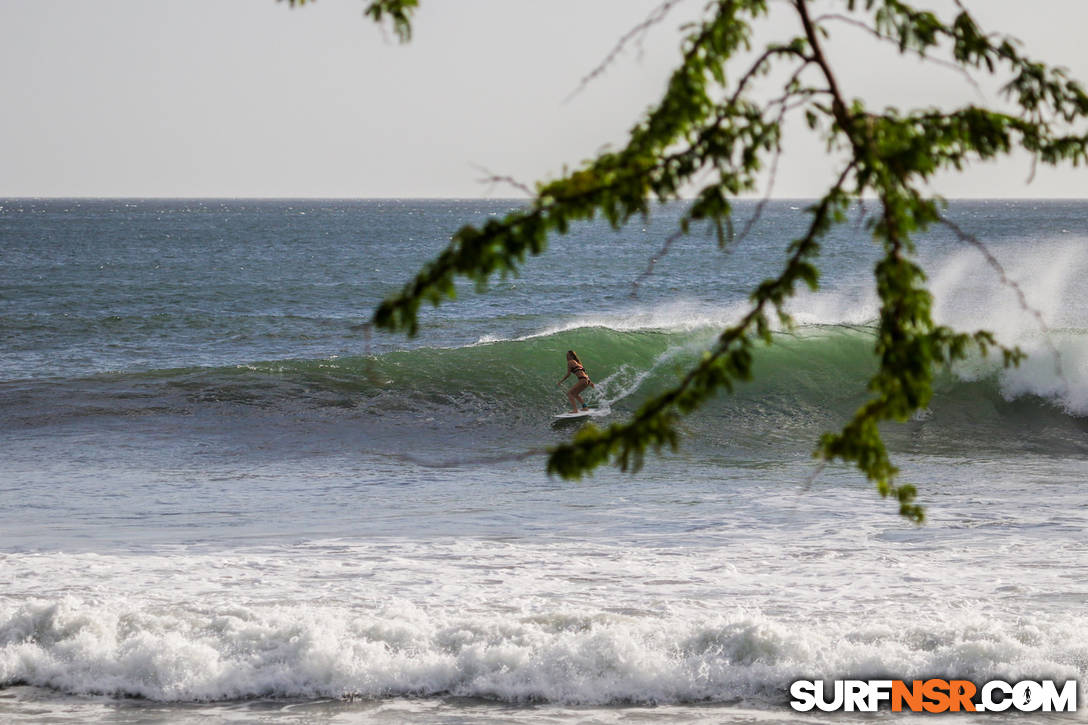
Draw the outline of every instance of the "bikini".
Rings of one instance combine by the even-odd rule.
[[[589,383],[589,379],[588,375],[581,364],[571,361],[571,366],[570,371],[574,373],[579,379]]]

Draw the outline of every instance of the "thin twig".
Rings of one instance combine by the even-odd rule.
[[[1034,317],[1044,337],[1046,345],[1054,356],[1055,374],[1068,390],[1070,386],[1064,374],[1061,354],[1055,344],[1051,335],[1051,331],[1041,312],[1030,304],[1022,287],[1014,280],[1010,278],[1004,267],[985,244],[977,237],[963,229],[942,214],[938,220],[953,231],[961,241],[971,245],[981,253],[987,263],[996,273],[1001,283],[1012,290],[1016,296],[1020,307]]]
[[[766,192],[757,205],[753,215],[749,218],[741,231],[730,244],[730,248],[734,248],[746,239],[748,235],[761,218],[765,208],[773,192],[777,176],[778,167],[782,152],[781,141],[776,144],[769,175]],[[791,94],[788,90],[785,95],[770,104],[781,103],[779,115],[774,124],[780,127],[787,112],[793,108],[788,102]],[[800,74],[808,64],[808,61],[797,68],[786,85],[787,89],[798,79]]]
[[[812,21],[817,24],[827,20],[836,20],[863,29],[877,39],[894,44],[898,46],[900,42],[893,38],[882,34],[876,29],[864,22],[848,16],[837,13],[827,13],[817,17]],[[956,71],[974,88],[980,99],[985,100],[985,95],[976,79],[964,68],[956,63],[927,55],[921,51],[915,50],[915,54],[922,60]]]
[[[780,142],[776,147],[771,166],[765,195],[759,201],[752,215],[746,222],[744,227],[727,247],[731,250],[744,241],[761,218],[773,192],[777,174],[778,166],[782,151]]]
[[[786,84],[787,88],[795,82],[806,67],[813,61],[794,49],[781,46],[773,46],[766,49],[739,80],[737,87],[724,108],[730,108],[737,103],[746,85],[759,71],[763,64],[773,56],[779,54],[799,55],[804,62],[796,69]],[[768,185],[767,193],[758,204],[754,214],[747,222],[741,233],[731,240],[730,248],[744,240],[761,217],[772,192],[777,175],[778,166],[782,151],[781,144],[777,143],[775,148]],[[674,243],[685,233],[681,230],[667,238],[661,248],[649,261],[646,268],[632,283],[631,299],[636,299],[641,282],[651,276],[658,259],[668,254]],[[775,123],[780,126],[786,113],[794,108],[787,101],[798,92],[791,93],[787,90],[785,94],[768,105],[780,105],[780,111]],[[817,89],[803,89],[803,96],[827,91]],[[721,114],[716,122],[720,122]]]
[[[812,472],[801,485],[801,491],[806,494],[815,481],[827,466],[827,460],[821,460],[814,468]]]
[[[797,79],[802,71],[810,64],[814,62],[813,58],[790,46],[772,45],[767,48],[738,80],[737,86],[726,107],[735,105],[738,101],[748,82],[758,74],[764,63],[768,61],[772,56],[781,54],[788,55],[795,55],[804,61],[795,71],[791,77],[791,82]]]
[[[530,197],[534,197],[536,194],[528,185],[508,175],[498,175],[493,173],[483,166],[473,165],[480,171],[486,175],[485,178],[480,179],[478,183],[485,184],[489,184],[491,188],[489,190],[493,190],[495,186],[502,184],[511,186],[521,191]]]
[[[685,235],[683,228],[675,232],[667,238],[661,248],[650,259],[645,270],[632,282],[631,299],[637,299],[639,286],[641,282],[651,276],[658,259],[667,255],[671,249],[672,245],[681,237]]]
[[[733,239],[728,248],[732,249],[744,241],[761,218],[773,192],[776,180],[778,167],[782,152],[781,143],[777,143],[773,157],[767,184],[766,192],[757,205],[752,215],[746,222],[739,234]]]
[[[858,217],[855,227],[855,231],[861,230],[860,229],[867,216],[867,210],[865,198],[864,196],[859,196],[858,199],[859,202]]]
[[[649,29],[664,19],[672,8],[684,0],[666,0],[656,8],[640,23],[623,35],[601,63],[585,76],[581,80],[577,88],[568,95],[564,102],[568,102],[586,88],[590,82],[601,76],[622,52],[629,42],[638,37],[641,45],[641,37],[645,36]]]

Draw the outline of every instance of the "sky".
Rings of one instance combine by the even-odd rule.
[[[705,0],[684,1],[584,87],[581,80],[601,63],[622,35],[646,18],[662,0],[421,0],[412,42],[404,45],[363,16],[364,0],[319,0],[298,8],[268,0],[0,0],[0,197],[519,197],[518,187],[485,180],[507,176],[527,185],[555,177],[605,148],[621,146],[630,127],[660,95],[679,54],[679,25],[700,16]],[[992,82],[975,88],[953,70],[897,57],[892,46],[878,44],[856,28],[836,23],[828,54],[838,64],[843,92],[880,108],[890,104],[902,109],[1000,101]],[[1022,40],[1028,53],[1088,81],[1083,29],[1088,26],[1088,3],[1083,0],[963,0],[986,29],[1010,33]],[[1021,157],[935,180],[932,190],[950,197],[1067,198],[1088,196],[1088,169],[1038,171],[1030,184],[1031,162]],[[787,126],[787,138],[770,195],[781,198],[811,198],[825,190],[833,167],[822,144],[797,120]],[[772,17],[758,30],[757,43],[799,32],[784,3],[772,0]],[[817,13],[842,7],[843,0],[819,0]],[[930,0],[938,10],[949,8],[947,0]]]

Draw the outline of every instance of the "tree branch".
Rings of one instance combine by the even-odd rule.
[[[647,18],[621,36],[615,45],[600,64],[582,78],[577,87],[563,101],[567,103],[580,93],[594,80],[603,74],[633,39],[644,37],[651,27],[663,21],[673,7],[679,4],[685,0],[665,0],[650,13]]]
[[[875,28],[860,20],[838,13],[825,13],[812,20],[817,25],[826,20],[836,20],[860,28],[879,40],[899,46],[899,42],[894,38],[883,34]],[[964,68],[954,62],[930,56],[918,49],[914,49],[915,54],[924,61],[956,71],[973,87],[980,99],[985,98],[981,88],[976,79]]]

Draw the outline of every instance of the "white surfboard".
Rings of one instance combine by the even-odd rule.
[[[582,410],[576,413],[574,412],[567,412],[555,415],[555,419],[573,419],[594,417],[598,417],[610,414],[610,408],[591,408],[586,410]]]

